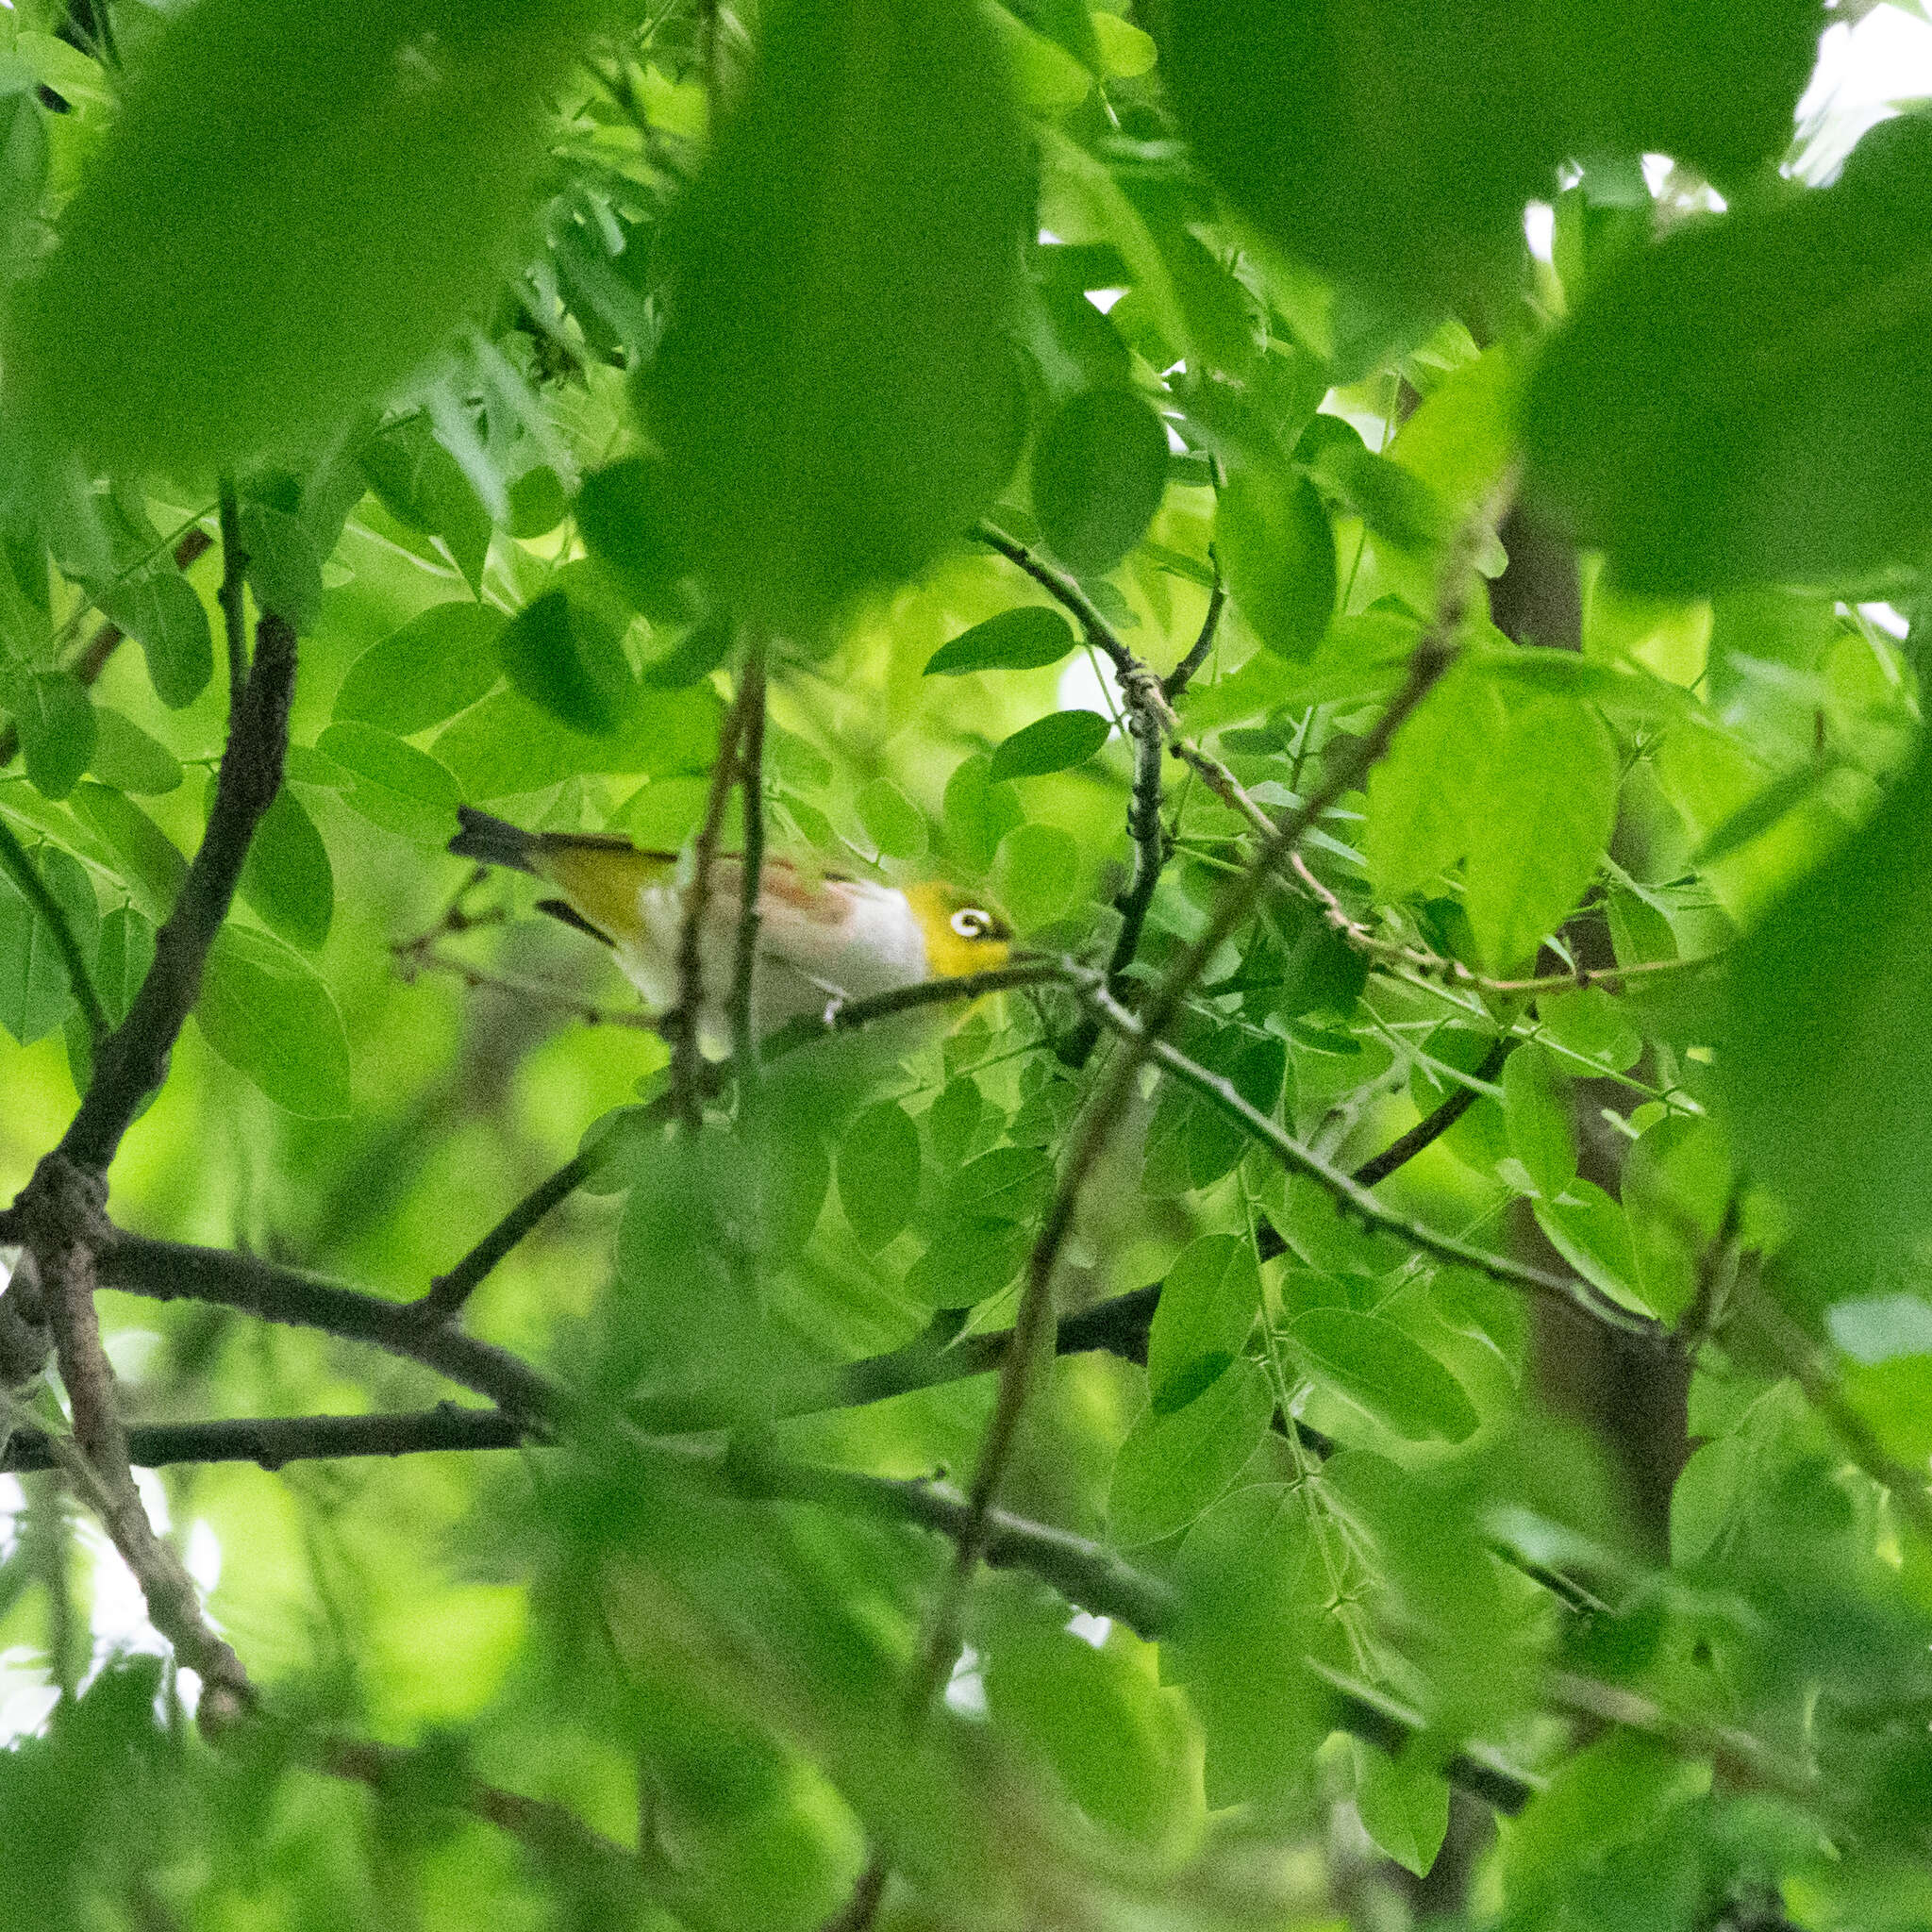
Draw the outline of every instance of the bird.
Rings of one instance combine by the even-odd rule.
[[[995,910],[971,902],[942,881],[922,881],[902,888],[832,874],[810,874],[774,856],[760,868],[758,962],[753,980],[753,1018],[760,1033],[796,1017],[938,977],[962,976],[1007,964],[1012,931]],[[616,963],[655,1013],[669,1013],[680,998],[678,959],[688,891],[675,853],[641,848],[623,836],[529,831],[468,806],[458,808],[459,830],[447,848],[456,856],[533,875],[560,895],[538,901],[539,908],[611,948]],[[703,999],[698,1023],[700,1044],[713,1058],[729,1052],[728,1007],[741,910],[742,860],[720,856],[699,931]]]

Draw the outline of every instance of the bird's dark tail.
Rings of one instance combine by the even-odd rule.
[[[539,837],[493,816],[466,806],[457,808],[460,829],[447,849],[455,856],[533,874],[537,872],[532,854],[540,842]]]

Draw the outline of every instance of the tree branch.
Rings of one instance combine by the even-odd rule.
[[[1481,1096],[1474,1085],[1456,1088],[1439,1106],[1377,1155],[1355,1168],[1352,1178],[1358,1187],[1369,1189],[1378,1185],[1453,1127]],[[1506,1035],[1495,1040],[1472,1077],[1478,1081],[1493,1081],[1499,1074],[1516,1041]]]
[[[1194,644],[1163,682],[1163,692],[1170,705],[1177,702],[1212,651],[1227,598],[1227,591],[1218,556],[1210,543],[1209,559],[1213,569],[1213,581],[1202,627]]]
[[[703,1060],[701,1032],[704,1003],[704,924],[709,902],[723,821],[738,769],[739,751],[746,718],[742,686],[725,719],[710,782],[706,815],[694,844],[693,873],[686,891],[676,958],[678,1002],[659,1024],[672,1042],[671,1092],[675,1115],[689,1131],[697,1132],[703,1122]]]
[[[388,1301],[250,1256],[146,1238],[109,1228],[95,1250],[98,1285],[163,1301],[191,1297],[272,1321],[312,1327],[347,1340],[368,1342],[420,1363],[490,1399],[520,1420],[546,1427],[568,1407],[562,1386],[512,1354],[445,1324],[426,1327],[417,1311],[419,1304]]]
[[[273,1473],[294,1461],[510,1449],[531,1440],[528,1424],[496,1407],[468,1407],[445,1402],[429,1410],[343,1416],[275,1417],[130,1426],[126,1431],[128,1460],[136,1467],[158,1468],[186,1463],[250,1462]],[[0,1452],[0,1473],[18,1474],[62,1466],[55,1444],[39,1426],[18,1426]]]
[[[155,958],[125,1023],[101,1044],[91,1087],[60,1144],[60,1152],[78,1165],[105,1171],[143,1099],[163,1079],[173,1045],[198,995],[206,958],[229,908],[256,826],[280,787],[296,665],[295,634],[280,618],[265,614],[258,626],[257,658],[234,710],[206,832],[169,918],[157,937]]]
[[[242,541],[238,501],[231,477],[223,476],[219,488],[219,524],[223,547],[223,575],[216,598],[224,613],[231,706],[238,699],[247,674],[244,594],[245,574],[249,559]]]
[[[184,1665],[195,1671],[205,1682],[198,1721],[212,1737],[255,1706],[256,1694],[239,1657],[208,1622],[195,1587],[174,1551],[155,1534],[131,1474],[127,1440],[117,1411],[113,1374],[102,1345],[95,1306],[95,1251],[108,1226],[102,1210],[105,1188],[99,1173],[77,1166],[57,1150],[43,1159],[18,1205],[28,1244],[37,1258],[42,1304],[73,1415],[73,1439],[49,1432],[44,1439],[55,1460],[76,1482],[140,1585],[151,1622]]]
[[[755,636],[746,644],[739,700],[743,715],[739,761],[744,833],[741,864],[740,903],[729,1008],[733,1062],[741,1102],[750,1083],[756,1082],[758,1068],[753,1000],[761,923],[759,905],[765,853],[766,832],[762,786],[766,716],[766,650],[762,636]]]

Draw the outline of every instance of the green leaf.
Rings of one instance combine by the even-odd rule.
[[[209,954],[195,1013],[200,1029],[213,1049],[283,1109],[305,1118],[341,1118],[350,1111],[349,1050],[341,1021],[328,988],[292,952],[264,935],[229,924],[221,931]]]
[[[1002,1220],[948,1224],[907,1274],[906,1285],[908,1293],[937,1308],[974,1307],[1007,1288],[1024,1261],[1033,1241],[1025,1229]]]
[[[1233,472],[1220,492],[1215,525],[1215,545],[1235,606],[1269,650],[1297,662],[1311,657],[1326,632],[1336,602],[1338,585],[1334,540],[1319,492],[1306,477],[1245,464]]]
[[[110,1022],[117,1024],[124,1021],[154,958],[156,927],[130,907],[111,909],[102,921],[94,979],[96,990]]]
[[[429,607],[365,652],[353,662],[335,699],[334,718],[378,725],[394,735],[408,737],[457,714],[487,694],[501,675],[496,644],[508,622],[500,611],[480,604],[451,602]]]
[[[1205,1795],[1209,1807],[1282,1801],[1306,1789],[1315,1752],[1334,1727],[1326,1694],[1305,1662],[1311,1656],[1336,1664],[1345,1660],[1337,1623],[1326,1607],[1332,1590],[1303,1497],[1277,1486],[1252,1486],[1236,1491],[1199,1518],[1183,1542],[1174,1573],[1183,1606],[1176,1634],[1162,1649],[1163,1674],[1185,1687],[1205,1736]]]
[[[987,25],[969,0],[911,0],[883,16],[853,0],[791,0],[764,15],[759,67],[694,191],[667,263],[675,291],[668,328],[643,383],[644,410],[678,477],[676,488],[711,588],[782,633],[809,637],[853,591],[910,576],[972,521],[1011,472],[1024,429],[1017,372],[1003,336],[1031,208],[1025,149]]]
[[[863,1110],[851,1123],[840,1142],[837,1162],[838,1195],[847,1222],[862,1247],[873,1253],[883,1247],[908,1224],[918,1204],[923,1153],[917,1128],[901,1106],[888,1101]]]
[[[177,570],[151,570],[107,595],[101,607],[108,617],[141,644],[154,689],[164,705],[178,709],[193,702],[209,682],[213,669],[212,634],[207,610],[195,590]]]
[[[608,736],[618,730],[636,708],[639,690],[620,643],[596,616],[561,591],[550,591],[522,610],[497,637],[497,652],[504,670],[517,691],[572,730],[589,736]]]
[[[418,372],[509,266],[549,143],[545,97],[600,9],[494,8],[457,14],[430,0],[356,0],[318,9],[296,0],[208,0],[160,21],[117,87],[118,106],[60,218],[59,242],[13,305],[4,358],[17,404],[46,444],[77,445],[92,469],[121,475],[244,471],[258,453],[315,442]]]
[[[1112,1538],[1125,1547],[1160,1541],[1184,1529],[1231,1487],[1266,1434],[1274,1398],[1259,1364],[1241,1358],[1185,1407],[1162,1415],[1149,1407],[1133,1424],[1117,1456],[1108,1491],[1108,1512]]]
[[[1036,448],[1032,467],[1033,504],[1047,543],[1080,576],[1098,576],[1112,569],[1139,542],[1160,506],[1167,479],[1168,441],[1162,421],[1141,397],[1127,389],[1093,390],[1072,398],[1048,425]]]
[[[658,777],[705,771],[716,753],[722,704],[709,687],[700,684],[687,691],[656,694],[640,702],[628,724],[612,735],[594,737],[572,731],[515,691],[499,691],[484,699],[448,725],[431,746],[434,757],[455,774],[466,798],[485,800],[538,791],[577,774],[607,772]]]
[[[31,907],[8,874],[0,872],[0,1024],[25,1047],[58,1028],[73,1002],[69,979],[53,930]],[[32,858],[51,892],[55,882],[45,860],[53,848],[43,847]]]
[[[944,1197],[943,1219],[955,1223],[980,1223],[991,1221],[1016,1224],[1028,1223],[1044,1205],[1053,1186],[1053,1162],[1039,1148],[997,1147],[967,1163],[951,1179]]]
[[[1296,1316],[1288,1330],[1289,1341],[1310,1373],[1407,1440],[1440,1439],[1460,1443],[1475,1431],[1480,1419],[1457,1380],[1442,1364],[1393,1323],[1382,1317],[1345,1307],[1320,1307]]]
[[[1184,1407],[1227,1369],[1244,1345],[1260,1306],[1260,1282],[1252,1243],[1233,1234],[1204,1235],[1188,1247],[1168,1270],[1148,1336],[1147,1372],[1151,1409],[1160,1416]]]
[[[325,847],[309,816],[292,791],[285,787],[276,796],[256,828],[240,882],[241,894],[273,932],[305,951],[318,951],[327,939],[335,903],[333,872]]]
[[[1823,17],[1815,0],[1787,0],[1762,10],[1619,8],[1608,0],[1545,9],[1495,8],[1476,0],[1421,0],[1394,13],[1367,0],[1326,0],[1285,9],[1259,0],[1174,0],[1162,50],[1162,69],[1200,163],[1239,207],[1303,262],[1413,314],[1503,289],[1523,253],[1523,204],[1553,193],[1556,165],[1577,155],[1668,150],[1719,175],[1779,156],[1791,139],[1792,111],[1810,70]]]
[[[1547,348],[1529,389],[1524,424],[1531,486],[1584,542],[1607,549],[1622,583],[1655,594],[1695,594],[1757,583],[1843,585],[1890,563],[1915,564],[1932,543],[1932,508],[1913,474],[1932,424],[1923,344],[1932,308],[1932,125],[1911,116],[1868,133],[1836,186],[1741,209],[1720,224],[1684,228],[1593,283],[1570,328]]]
[[[508,490],[508,515],[507,526],[513,537],[525,541],[547,535],[560,524],[570,508],[570,500],[556,469],[547,464],[538,464],[513,479]],[[472,588],[480,587],[480,567]],[[453,541],[452,555],[458,554]]]
[[[1058,662],[1074,648],[1077,641],[1071,625],[1058,610],[1036,604],[1004,611],[966,630],[941,647],[927,661],[924,675],[955,676],[993,669],[1032,670]]]
[[[685,689],[703,680],[728,658],[736,640],[736,627],[728,619],[719,616],[694,625],[665,653],[645,664],[641,675],[642,684],[653,689],[673,690]]]
[[[676,480],[663,462],[644,458],[629,458],[586,475],[575,506],[578,528],[589,554],[609,570],[637,608],[655,625],[690,623],[700,601],[689,580],[698,566]]]
[[[97,727],[89,693],[76,677],[66,672],[32,673],[20,682],[15,719],[28,779],[46,798],[60,799],[68,796],[92,759]]]
[[[310,629],[320,609],[324,590],[320,558],[313,541],[298,518],[265,503],[248,502],[241,507],[240,525],[248,585],[260,608],[280,617],[300,634]]]
[[[1109,721],[1099,713],[1077,709],[1051,714],[1006,739],[993,751],[989,778],[991,783],[1024,776],[1041,775],[1073,768],[1091,758],[1106,742],[1113,730]]]
[[[355,782],[345,794],[345,803],[375,824],[431,847],[445,844],[457,829],[455,808],[461,795],[456,776],[435,758],[374,726],[354,721],[328,725],[315,748],[354,776]]]
[[[1638,1286],[1646,1303],[1661,1320],[1674,1323],[1692,1305],[1731,1199],[1734,1180],[1726,1136],[1712,1118],[1668,1116],[1647,1129],[1627,1152],[1620,1190],[1630,1233]]]
[[[856,801],[860,819],[881,855],[899,859],[917,859],[924,855],[928,843],[925,819],[915,804],[890,779],[876,778],[862,787]]]
[[[73,807],[115,853],[129,889],[149,919],[158,924],[168,916],[188,869],[188,861],[150,817],[117,790],[83,780],[73,791]]]
[[[1079,890],[1083,868],[1080,845],[1072,833],[1057,825],[1023,824],[1002,837],[990,872],[994,890],[1018,931],[1030,934],[1051,924],[1068,909]]]
[[[1089,1817],[1140,1841],[1148,1841],[1184,1811],[1188,1783],[1186,1726],[1151,1675],[1111,1645],[1096,1648],[1068,1631],[1054,1631],[998,1645],[986,1671],[987,1697],[995,1724],[1024,1740],[1030,1751],[1049,1763],[1067,1792]]]
[[[1418,1877],[1425,1877],[1441,1847],[1449,1824],[1450,1788],[1441,1773],[1426,1764],[1389,1756],[1372,1747],[1357,1744],[1356,1805],[1365,1832],[1383,1854]]]
[[[1620,780],[1615,743],[1599,716],[1583,702],[1551,693],[1514,706],[1493,753],[1479,801],[1473,802],[1476,834],[1467,859],[1465,906],[1481,955],[1493,971],[1507,971],[1531,958],[1539,942],[1563,922],[1597,872],[1614,825]]]
[[[181,786],[184,774],[182,765],[164,746],[117,710],[94,706],[95,741],[89,770],[99,780],[121,791],[149,795],[166,794]]]
[[[1726,980],[1719,1075],[1740,1166],[1785,1197],[1806,1265],[1837,1280],[1900,1253],[1932,1227],[1932,1200],[1923,1180],[1932,1156],[1932,758],[1921,749],[1866,825],[1783,898],[1737,949]]]
[[[995,784],[991,777],[991,760],[986,754],[973,754],[957,766],[947,783],[942,803],[942,826],[947,846],[968,872],[982,875],[991,869],[1003,838],[1024,822],[1025,813],[1010,783]]]
[[[1502,1072],[1507,1128],[1511,1151],[1526,1172],[1538,1193],[1547,1200],[1557,1200],[1577,1174],[1577,1154],[1575,1129],[1566,1083],[1557,1076],[1547,1054],[1532,1046],[1524,1046],[1510,1055]]]
[[[418,413],[372,438],[360,454],[361,468],[369,485],[389,513],[408,529],[441,540],[463,578],[479,594],[491,532],[491,518],[458,463],[437,438],[427,418]],[[546,528],[561,518],[562,510],[559,486],[558,515]],[[532,472],[550,475],[551,486],[558,487],[554,472]]]
[[[1495,750],[1505,727],[1506,710],[1494,681],[1465,666],[1451,672],[1403,725],[1386,758],[1370,773],[1362,848],[1372,880],[1382,896],[1396,900],[1431,886],[1471,850]]]
[[[1532,1213],[1545,1237],[1576,1273],[1614,1300],[1641,1310],[1645,1306],[1635,1285],[1639,1276],[1627,1222],[1618,1204],[1593,1183],[1580,1176],[1571,1181],[1561,1201],[1536,1200]]]

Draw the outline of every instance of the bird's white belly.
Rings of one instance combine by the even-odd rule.
[[[816,891],[834,897],[805,908],[770,890],[761,894],[758,960],[753,982],[754,1029],[762,1034],[801,1014],[820,1015],[832,1001],[859,999],[928,977],[927,951],[917,917],[903,891],[864,881],[827,881]],[[685,891],[670,882],[643,888],[639,900],[641,933],[636,941],[617,948],[618,963],[654,1011],[675,1008],[679,996],[678,953],[683,932]],[[729,1051],[729,1006],[740,919],[740,879],[735,860],[720,864],[700,929],[700,957],[705,997],[699,1030],[706,1050],[718,1056]]]

